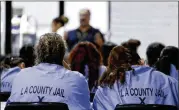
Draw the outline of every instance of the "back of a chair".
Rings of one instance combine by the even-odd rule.
[[[12,102],[8,104],[7,105],[5,108],[5,110],[69,110],[67,104],[63,103],[58,103],[54,102],[50,103],[45,102],[39,103],[39,102],[37,103],[33,102],[35,103],[20,102]]]
[[[7,101],[10,96],[10,92],[0,92],[0,102],[4,102]]]
[[[150,104],[146,105],[138,104],[127,104],[125,105],[117,105],[115,109],[116,110],[177,110],[177,107],[176,106],[164,105]]]

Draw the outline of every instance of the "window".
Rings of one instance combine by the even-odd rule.
[[[12,30],[12,52],[14,55],[18,55],[19,51],[20,48],[25,44],[32,43],[36,43],[39,39],[39,37],[45,33],[50,32],[51,32],[51,23],[54,18],[58,16],[59,12],[59,2],[12,2],[13,11],[12,26],[13,27]]]
[[[161,42],[167,45],[171,45],[178,46],[178,3],[176,2],[111,2],[111,31],[112,35],[111,40],[112,41],[118,44],[131,38],[135,38],[140,40],[142,44],[140,48],[139,49],[139,53],[141,57],[145,58],[146,49],[149,44],[153,42]]]

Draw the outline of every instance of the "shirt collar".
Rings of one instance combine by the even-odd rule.
[[[137,73],[143,73],[149,70],[150,69],[155,69],[145,65],[132,65],[131,67],[134,69],[135,73],[139,74]]]
[[[80,30],[80,26],[78,29],[77,27],[77,31],[81,33],[83,32]],[[85,32],[90,32],[91,28],[92,29],[91,25],[88,30]]]
[[[3,78],[8,76],[8,75],[20,72],[22,70],[17,66],[15,67],[3,70],[2,73],[1,77]]]
[[[54,72],[65,67],[62,66],[57,64],[43,63],[41,63],[39,64],[35,67],[41,70],[48,71],[49,71],[53,72],[54,70]]]
[[[127,71],[125,75],[126,76],[126,80],[124,85],[128,85],[130,87],[131,86],[131,82],[132,82],[131,80],[132,80],[132,74],[141,74],[144,73],[151,69],[151,70],[155,68],[151,68],[152,67],[146,66],[146,65],[132,65],[131,67],[132,67],[133,70],[130,71]],[[123,87],[122,84],[121,87]],[[131,73],[134,72],[134,73]],[[134,71],[133,71],[134,70]]]
[[[63,66],[56,64],[45,63],[41,63],[37,65],[36,68],[42,71],[43,71],[44,74],[52,74],[53,73],[57,76],[54,76],[58,79],[59,77],[60,79],[64,77],[67,71],[66,70]]]

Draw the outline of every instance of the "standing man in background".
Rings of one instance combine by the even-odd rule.
[[[79,42],[83,41],[87,41],[91,42],[96,45],[99,50],[103,45],[104,43],[104,38],[102,34],[99,30],[94,28],[89,24],[90,20],[90,16],[91,16],[90,10],[86,9],[82,9],[79,14],[80,16],[80,24],[79,28],[73,30],[68,32],[67,34],[66,32],[64,39],[66,40],[69,50],[69,51]]]

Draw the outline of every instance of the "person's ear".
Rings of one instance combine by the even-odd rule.
[[[23,62],[18,65],[21,69],[25,68],[25,63]]]

